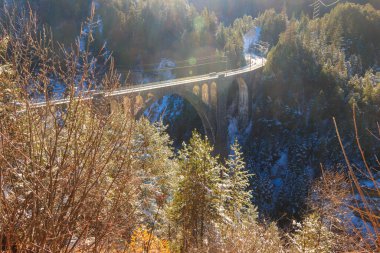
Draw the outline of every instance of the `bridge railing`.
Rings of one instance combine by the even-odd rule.
[[[265,63],[263,63],[253,66],[249,65],[235,69],[227,70],[229,71],[216,72],[215,75],[211,76],[211,73],[202,75],[173,79],[148,83],[143,83],[135,85],[121,87],[110,92],[109,95],[113,94],[111,93],[116,93],[120,91],[131,90],[133,93],[133,90],[138,90],[139,88],[143,88],[159,86],[165,84],[169,84],[173,83],[174,84],[178,82],[187,81],[192,82],[200,79],[205,80],[209,80],[218,79],[220,75],[220,74],[224,74],[227,76],[231,76],[231,74],[244,72],[244,71],[248,72],[262,67],[266,64]]]
[[[111,93],[119,91],[128,90],[138,89],[139,88],[153,86],[159,86],[163,84],[167,84],[179,82],[189,80],[195,80],[207,77],[210,77],[210,74],[205,74],[203,75],[195,76],[180,78],[172,79],[161,81],[152,82],[148,83],[132,84],[133,85],[121,87],[112,91],[111,92]],[[217,79],[218,78],[217,76],[213,77],[213,78]],[[217,72],[220,73],[224,73],[222,72]]]
[[[251,71],[262,67],[266,64],[264,60],[261,64],[253,65],[255,66],[249,65],[242,67],[221,72],[216,72],[215,75],[210,75],[211,73],[203,75],[174,79],[143,84],[134,85],[121,87],[117,89],[110,91],[101,91],[91,90],[87,92],[82,94],[78,99],[87,100],[91,100],[94,96],[99,95],[103,95],[106,97],[110,97],[120,95],[121,92],[130,93],[137,92],[141,89],[154,89],[155,87],[159,88],[163,85],[168,86],[171,84],[181,83],[177,85],[188,83],[196,81],[202,81],[218,79],[221,74],[223,74],[226,76],[233,76],[233,75]],[[48,101],[54,105],[66,104],[70,102],[70,98],[63,98],[65,99],[54,100]],[[47,106],[47,101],[42,102],[30,103],[35,108]]]

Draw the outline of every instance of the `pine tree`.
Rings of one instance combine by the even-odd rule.
[[[316,214],[311,214],[305,218],[302,224],[296,223],[297,229],[294,236],[293,241],[293,247],[292,252],[317,252],[321,253],[334,252],[333,247],[334,246],[335,234],[328,229],[322,222],[321,218]]]
[[[219,48],[223,48],[226,44],[226,39],[227,41],[226,34],[226,30],[224,26],[225,25],[220,24],[218,28],[218,30],[216,34],[216,39],[217,45]]]
[[[136,144],[133,156],[136,160],[134,165],[139,169],[135,171],[141,182],[137,205],[140,207],[137,211],[139,219],[145,224],[149,224],[154,232],[159,233],[167,229],[165,225],[168,221],[164,211],[167,205],[167,199],[172,193],[174,175],[177,168],[176,160],[174,158],[174,153],[171,147],[172,143],[166,131],[166,127],[160,122],[151,125],[147,119],[141,119],[136,126],[136,133],[132,141]]]
[[[243,159],[241,149],[236,139],[234,143],[231,148],[232,153],[226,163],[227,171],[228,175],[223,177],[224,189],[229,189],[225,192],[227,196],[226,203],[226,208],[225,208],[233,223],[241,222],[248,209],[252,208],[252,191],[248,190],[250,183],[250,179],[252,175],[248,173],[245,169],[245,163]]]
[[[196,248],[203,247],[204,241],[212,228],[213,224],[220,219],[220,212],[222,204],[220,196],[220,182],[221,167],[218,163],[216,158],[212,156],[213,148],[207,139],[203,139],[199,133],[194,132],[189,144],[184,146],[179,153],[179,167],[178,176],[179,180],[174,197],[171,210],[172,221],[179,230],[182,251],[188,252],[190,248]]]

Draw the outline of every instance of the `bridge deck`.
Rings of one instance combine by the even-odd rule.
[[[123,87],[119,89],[108,92],[95,91],[88,96],[81,97],[81,100],[92,100],[95,95],[99,95],[104,94],[105,97],[111,97],[136,93],[163,88],[173,87],[175,86],[188,84],[198,82],[203,82],[207,81],[216,80],[222,75],[224,77],[230,77],[254,71],[261,68],[265,66],[266,60],[263,60],[261,64],[250,65],[240,68],[222,72],[213,73],[209,74],[170,80],[166,81],[156,82],[144,84],[135,85],[127,87]],[[49,105],[57,105],[68,104],[70,101],[70,99],[62,99],[58,100],[53,100],[49,101]],[[36,108],[46,107],[47,102],[38,102],[36,103],[32,103],[31,107]]]

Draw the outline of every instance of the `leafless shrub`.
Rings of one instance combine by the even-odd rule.
[[[223,252],[261,252],[270,253],[275,252],[277,253],[286,252],[286,248],[283,240],[281,237],[281,233],[275,223],[273,223],[266,227],[265,225],[256,223],[256,220],[249,223],[237,225],[237,230],[228,232],[224,239],[223,246]]]
[[[29,10],[19,10],[15,9],[3,10],[0,29],[3,51],[1,60],[2,68],[7,70],[0,73],[1,110],[0,115],[0,243],[2,250],[24,252],[66,252],[81,251],[108,252],[112,249],[123,251],[134,227],[139,221],[136,203],[141,194],[143,179],[138,172],[143,168],[149,171],[150,166],[158,166],[141,160],[149,143],[136,141],[140,136],[139,132],[147,131],[146,127],[135,128],[139,124],[131,116],[118,113],[107,115],[97,114],[87,91],[100,86],[103,90],[119,86],[118,75],[114,70],[112,60],[108,57],[109,71],[100,75],[96,71],[97,58],[88,49],[82,50],[79,41],[68,50],[54,43],[47,29],[38,27],[34,13]],[[67,87],[65,94],[67,101],[66,105],[56,105],[51,102],[52,94],[50,90],[52,82],[59,81]],[[29,101],[32,93],[42,95],[47,104],[39,108]],[[86,31],[87,44],[92,42],[91,31]]]
[[[358,238],[349,233],[349,225],[347,219],[352,211],[347,206],[352,200],[349,179],[339,166],[326,171],[321,165],[322,174],[321,178],[313,184],[310,196],[309,196],[307,204],[311,212],[318,215],[318,224],[324,226],[330,231],[334,233],[330,240],[331,246],[334,251],[345,252],[356,249]]]
[[[359,217],[361,222],[362,226],[359,226],[350,220],[349,228],[353,238],[358,238],[357,245],[361,250],[365,250],[371,252],[380,250],[380,219],[379,206],[380,190],[379,186],[380,178],[379,171],[380,167],[380,163],[376,154],[374,157],[375,162],[371,165],[361,143],[359,133],[356,115],[356,107],[354,104],[353,109],[353,114],[355,137],[358,151],[361,157],[361,165],[358,165],[351,162],[346,152],[335,118],[334,121],[336,131],[345,160],[348,171],[351,193],[353,197],[351,202],[344,204],[353,212],[354,216]],[[380,140],[380,128],[378,124],[378,135],[368,129],[368,131],[376,140]],[[359,181],[359,175],[372,186],[372,187],[363,186]],[[350,219],[356,217],[349,217]]]

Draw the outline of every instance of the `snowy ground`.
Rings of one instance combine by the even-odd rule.
[[[262,57],[252,54],[248,54],[250,53],[246,54],[245,53],[245,58],[248,65],[251,64],[251,66],[261,65],[262,64],[266,63],[266,58]]]
[[[259,42],[260,40],[261,32],[261,28],[259,27],[253,27],[249,32],[245,34],[243,38],[244,44],[244,53],[246,61],[248,65],[250,64],[253,66],[265,63],[266,62],[266,58],[255,54],[250,50],[252,45]]]

